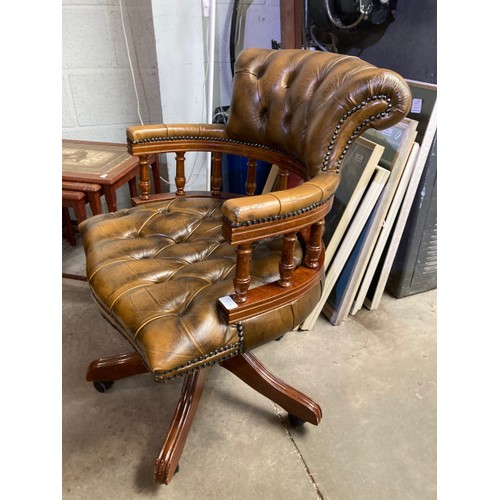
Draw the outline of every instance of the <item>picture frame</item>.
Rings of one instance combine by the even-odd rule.
[[[325,249],[324,267],[328,268],[337,251],[356,212],[372,180],[383,153],[383,147],[363,137],[359,137],[357,141],[352,144],[345,158],[341,181],[335,193],[332,208],[325,219],[325,229],[323,235],[323,241]],[[302,325],[303,329],[311,329],[321,312],[322,304],[326,303],[328,292],[324,286],[319,304]],[[344,260],[341,258],[336,260],[336,266],[347,258],[347,254]],[[346,247],[350,243],[344,243],[343,253]]]
[[[335,193],[332,208],[325,219],[325,227],[323,235],[323,241],[325,245],[325,252],[324,267],[328,267],[339,246],[365,192],[383,155],[384,148],[380,145],[361,136],[357,141],[352,144],[346,156],[340,183]]]
[[[398,214],[412,176],[420,147],[418,143],[414,142],[411,152],[402,176],[382,227],[362,280],[352,307],[350,313],[352,315],[356,314],[362,307],[371,283],[387,242],[391,235],[394,224]]]
[[[370,129],[364,132],[363,136],[383,146],[384,150],[380,164],[391,172],[383,191],[371,224],[364,236],[363,244],[357,247],[354,252],[350,255],[345,267],[349,269],[349,275],[343,282],[342,290],[337,289],[335,293],[334,311],[330,318],[332,324],[339,325],[344,321],[350,311],[372,253],[407,163],[409,156],[417,135],[417,128],[418,122],[408,117],[393,126],[383,130]]]
[[[324,292],[320,301],[313,312],[319,315],[322,311],[332,323],[336,324],[336,308],[341,295],[346,287],[345,279],[351,274],[352,261],[349,257],[354,253],[359,253],[359,249],[363,244],[368,230],[372,224],[384,189],[391,173],[386,169],[378,165],[375,170],[374,176],[366,193],[347,232],[346,236],[326,275],[324,286]]]
[[[389,178],[390,172],[381,166],[377,165],[374,170],[373,175],[368,187],[364,193],[355,214],[341,243],[326,273],[322,294],[318,303],[300,327],[301,330],[309,330],[313,328],[327,301],[348,259],[371,215]]]
[[[389,238],[385,245],[382,255],[371,277],[367,275],[366,280],[370,282],[362,304],[371,311],[378,308],[387,284],[389,277],[416,194],[437,133],[437,84],[423,82],[412,80],[407,80],[413,95],[412,108],[408,116],[418,122],[416,142],[420,145],[410,181]]]

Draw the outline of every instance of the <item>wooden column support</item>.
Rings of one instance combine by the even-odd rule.
[[[288,170],[282,169],[280,167],[279,171],[278,182],[278,189],[281,190],[286,190],[288,187],[288,178],[289,174]]]
[[[184,188],[186,183],[185,172],[185,152],[176,152],[176,173],[175,182],[177,190],[176,193],[177,196],[184,196],[185,194]]]
[[[221,196],[222,178],[222,157],[221,153],[212,153],[212,166],[211,187],[213,196]]]
[[[141,193],[140,194],[140,198],[143,200],[148,200],[151,188],[151,184],[149,176],[149,160],[148,162],[149,155],[140,155],[139,160],[140,176],[139,185]]]
[[[252,250],[248,243],[238,245],[236,252],[237,257],[236,260],[236,269],[234,281],[234,286],[235,290],[234,301],[239,304],[245,302],[247,299],[246,295],[251,281],[250,272],[250,261]]]
[[[279,265],[280,278],[277,283],[282,287],[287,287],[291,286],[291,278],[295,267],[294,262],[294,251],[295,243],[297,238],[296,233],[288,233],[283,236],[283,242],[281,258]]]
[[[245,186],[247,196],[251,196],[255,194],[256,188],[257,161],[257,160],[249,158],[248,163],[247,178]]]
[[[315,269],[319,267],[319,258],[321,254],[322,246],[322,236],[324,229],[325,223],[324,219],[316,223],[311,226],[311,228],[309,240],[306,246],[306,255],[304,260],[304,264],[311,269]]]

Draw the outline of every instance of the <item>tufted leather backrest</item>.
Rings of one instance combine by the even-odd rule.
[[[303,162],[305,166],[304,178],[312,178],[322,170],[339,172],[342,160],[351,142],[367,127],[385,128],[403,119],[409,109],[411,94],[408,87],[397,74],[389,70],[380,69],[353,56],[303,50],[266,50],[251,48],[241,52],[236,63],[227,133],[230,138],[273,147],[290,154]],[[353,113],[357,113],[356,120],[347,120]]]

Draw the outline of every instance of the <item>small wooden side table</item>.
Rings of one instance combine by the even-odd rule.
[[[62,205],[63,227],[66,238],[72,246],[76,246],[76,239],[68,208],[72,208],[74,212],[77,222],[79,223],[86,219],[86,213],[85,206],[88,200],[85,193],[76,191],[68,191],[64,189],[62,191]]]
[[[139,174],[139,162],[138,158],[130,155],[125,144],[70,140],[62,140],[62,182],[99,184],[102,188],[109,211],[113,212],[117,210],[116,190],[128,182],[130,194],[132,198],[137,196],[137,189],[136,178]],[[149,160],[152,170],[155,193],[161,193],[161,182],[158,163],[156,155],[150,155]]]
[[[87,195],[83,192],[74,191],[70,191],[63,189],[62,192],[62,204],[63,208],[72,208],[74,212],[78,224],[79,224],[86,219],[86,211],[85,206],[88,201]]]
[[[81,192],[85,194],[93,215],[97,215],[102,213],[101,193],[101,186],[97,184],[92,184],[77,182],[72,182],[62,181],[63,199],[63,207],[64,205],[64,192]]]

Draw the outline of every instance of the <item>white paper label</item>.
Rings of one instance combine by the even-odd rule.
[[[360,154],[361,153],[356,153],[354,157],[355,161],[359,162],[357,163],[362,163],[364,159],[364,155]]]
[[[237,308],[238,306],[236,302],[229,296],[225,296],[218,299],[221,303],[227,310],[231,310]]]
[[[422,109],[422,99],[418,98],[414,98],[412,101],[412,105],[411,110],[412,113],[421,113]]]

